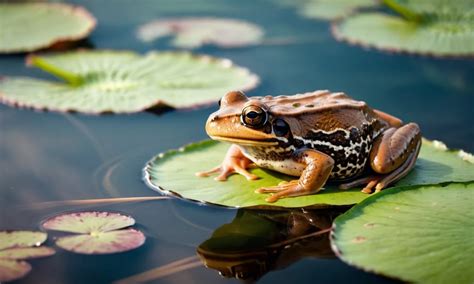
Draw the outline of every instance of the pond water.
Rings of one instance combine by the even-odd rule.
[[[205,139],[204,123],[209,113],[216,109],[217,105],[193,111],[171,111],[159,115],[146,112],[133,115],[88,116],[77,114],[44,113],[0,106],[0,229],[36,229],[43,218],[62,212],[87,209],[117,211],[132,215],[148,238],[145,246],[131,252],[107,256],[82,256],[59,250],[56,256],[32,261],[34,269],[21,283],[103,283],[121,279],[180,260],[198,256],[195,249],[224,224],[232,222],[238,211],[197,205],[178,200],[164,200],[106,205],[68,205],[44,202],[80,199],[156,196],[141,180],[141,168],[155,154],[195,141]],[[342,91],[375,107],[402,118],[419,124],[425,137],[444,141],[451,147],[474,151],[473,107],[474,103],[474,65],[472,60],[438,59],[382,53],[336,42],[330,35],[328,23],[300,18],[291,7],[280,6],[269,0],[253,1],[214,0],[200,1],[171,0],[149,1],[126,0],[104,1],[72,1],[84,6],[98,18],[98,26],[88,40],[95,48],[128,49],[140,52],[171,49],[166,40],[146,44],[138,41],[134,33],[137,26],[157,17],[198,15],[232,17],[251,21],[265,28],[268,41],[262,46],[235,49],[201,48],[197,52],[228,58],[258,74],[263,83],[248,95],[291,94],[320,89]],[[326,243],[319,252],[313,248],[279,255],[278,261],[267,252],[267,269],[271,269],[259,280],[263,283],[285,282],[312,283],[316,281],[339,283],[356,282],[367,283],[392,281],[348,266],[328,253]],[[154,281],[166,283],[213,283],[235,281],[222,278],[215,270],[199,265],[186,269],[178,265],[180,273],[168,268],[169,275],[156,273]],[[22,55],[0,56],[0,75],[23,75],[49,78],[41,72],[24,66]],[[281,221],[277,228],[268,230],[282,230]]]

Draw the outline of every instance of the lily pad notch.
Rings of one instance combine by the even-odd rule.
[[[92,51],[82,50],[50,55],[32,55],[27,58],[27,63],[59,78],[65,81],[61,82],[23,77],[5,77],[0,80],[0,102],[13,106],[64,112],[70,111],[91,114],[116,113],[133,113],[153,108],[166,107],[181,109],[193,108],[214,103],[224,94],[230,90],[249,90],[257,86],[259,82],[258,76],[252,73],[248,69],[234,65],[230,60],[201,55],[196,55],[186,52],[152,52],[142,55],[129,51],[114,51],[102,50]]]
[[[129,227],[134,225],[135,221],[132,217],[116,213],[93,211],[89,212],[85,212],[69,213],[53,217],[48,219],[41,224],[44,229],[73,233],[75,234],[56,238],[56,245],[68,251],[81,254],[107,254],[123,252],[135,249],[143,245],[145,241],[145,235],[140,231]]]
[[[370,196],[359,189],[343,190],[338,189],[336,185],[325,185],[323,191],[311,195],[281,199],[274,203],[265,202],[266,195],[255,193],[255,189],[262,187],[275,185],[283,181],[287,181],[294,178],[276,172],[259,168],[250,171],[260,178],[251,182],[239,175],[232,175],[226,182],[219,182],[212,179],[212,177],[204,178],[195,176],[196,172],[219,165],[222,161],[230,144],[209,140],[191,144],[179,149],[159,154],[150,160],[143,169],[143,179],[148,186],[159,193],[173,196],[201,204],[208,204],[233,208],[268,208],[284,207],[291,208],[298,207],[321,208],[335,206],[344,206],[356,204]],[[469,154],[460,155],[461,151],[454,151],[441,147],[442,143],[424,140],[415,168],[404,178],[383,191],[389,191],[395,187],[425,184],[435,184],[449,182],[468,182],[474,180],[474,164],[469,161]]]
[[[9,53],[28,52],[50,47],[56,44],[60,43],[76,41],[87,37],[95,27],[97,22],[93,15],[83,7],[60,3],[0,3],[0,53]]]

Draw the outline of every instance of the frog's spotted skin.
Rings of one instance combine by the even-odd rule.
[[[240,173],[251,179],[257,178],[248,172],[244,166],[254,162],[257,166],[300,177],[300,179],[278,186],[259,189],[259,193],[275,193],[266,200],[272,203],[282,197],[303,195],[318,192],[327,179],[341,180],[361,178],[341,187],[349,187],[361,184],[367,184],[363,191],[371,192],[373,187],[378,191],[407,174],[414,165],[420,147],[421,137],[418,126],[413,123],[403,125],[400,120],[382,112],[372,109],[364,102],[354,100],[343,93],[332,93],[328,91],[317,91],[291,96],[267,97],[255,97],[247,98],[242,92],[232,92],[223,97],[220,109],[209,117],[206,126],[207,133],[214,139],[231,142],[238,146],[231,148],[222,166],[198,175],[205,176],[214,172],[220,172],[217,180],[225,180],[228,175],[234,172]],[[374,171],[377,176],[362,176],[368,169]]]

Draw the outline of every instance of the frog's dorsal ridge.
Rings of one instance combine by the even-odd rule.
[[[328,90],[319,90],[317,91],[298,94],[290,96],[278,96],[274,97],[270,96],[260,97],[251,97],[251,99],[257,99],[262,101],[269,109],[272,114],[279,115],[299,115],[311,112],[311,113],[322,112],[336,107],[339,109],[363,109],[367,106],[365,102],[354,100],[342,92],[331,92]]]

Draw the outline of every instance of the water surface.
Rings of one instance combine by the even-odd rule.
[[[130,276],[180,259],[196,255],[196,247],[210,237],[215,229],[233,220],[237,211],[196,205],[177,200],[157,201],[99,206],[45,206],[43,202],[76,199],[149,196],[156,196],[141,180],[141,170],[147,160],[157,153],[206,138],[203,126],[208,114],[216,109],[217,105],[194,111],[173,111],[158,115],[146,112],[133,115],[88,116],[77,114],[45,113],[16,109],[0,105],[0,229],[36,229],[41,220],[57,213],[71,210],[90,209],[119,211],[134,216],[148,238],[145,246],[135,251],[111,256],[81,256],[58,250],[57,256],[33,261],[34,271],[20,282],[27,283],[104,283]],[[139,42],[134,35],[137,26],[157,17],[189,15],[210,15],[246,19],[262,26],[267,31],[268,43],[262,46],[226,50],[210,47],[200,48],[197,52],[228,58],[258,74],[263,83],[248,95],[291,94],[319,89],[342,91],[407,121],[419,123],[425,137],[444,141],[451,147],[474,151],[473,107],[474,103],[474,63],[468,60],[438,59],[384,53],[351,46],[337,42],[331,37],[327,23],[303,19],[290,8],[278,6],[267,0],[234,1],[230,0],[184,1],[90,0],[73,2],[88,8],[98,19],[98,26],[88,41],[97,48],[130,49],[139,52],[171,49],[166,40],[147,44]],[[386,282],[390,280],[360,271],[332,258],[307,257],[293,263],[286,268],[270,272],[261,278],[261,283],[288,282],[306,283],[323,282],[345,283],[349,281],[364,283]],[[214,283],[231,281],[220,277],[216,271],[200,266],[161,278],[155,281],[166,283]],[[22,55],[0,56],[0,75],[21,75],[51,78],[37,70],[25,68]],[[291,39],[291,44],[274,44],[282,39]]]

